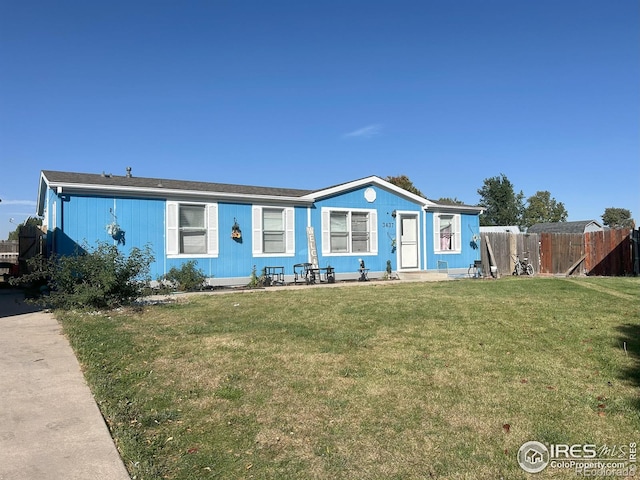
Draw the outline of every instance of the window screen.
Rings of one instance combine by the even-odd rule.
[[[205,206],[181,205],[180,208],[179,219],[180,241],[180,253],[189,254],[202,254],[207,252],[206,245]]]
[[[440,250],[453,250],[454,242],[454,235],[453,216],[441,215],[439,218],[440,246]]]
[[[348,252],[348,236],[349,236],[347,219],[348,217],[348,212],[332,212],[330,218],[330,232],[331,252]]]
[[[282,209],[263,209],[263,253],[285,253],[285,237],[284,214]]]
[[[368,213],[363,213],[351,212],[351,219],[352,241],[352,252],[369,252],[369,238],[368,217]]]

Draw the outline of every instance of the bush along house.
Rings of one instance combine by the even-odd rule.
[[[151,278],[159,279],[173,268],[192,260],[204,272],[210,285],[243,285],[249,282],[254,267],[258,275],[266,268],[284,282],[298,281],[301,266],[310,266],[324,272],[334,272],[333,281],[362,278],[361,263],[365,266],[368,278],[381,278],[390,270],[402,277],[403,273],[441,271],[445,268],[449,273],[466,272],[470,264],[481,257],[478,242],[480,206],[439,204],[404,190],[376,176],[372,176],[317,190],[265,187],[134,177],[129,167],[125,175],[76,173],[42,170],[38,193],[37,210],[47,230],[47,251],[60,255],[72,254],[85,246],[93,247],[98,242],[112,242],[128,252],[131,247],[151,246],[155,259],[151,267]]]

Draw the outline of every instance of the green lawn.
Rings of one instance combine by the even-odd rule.
[[[76,352],[129,471],[134,479],[332,479],[531,478],[517,465],[516,454],[523,442],[620,445],[640,441],[640,279],[626,278],[597,279],[507,278],[496,281],[468,280],[432,283],[391,282],[334,288],[273,289],[249,293],[188,296],[181,302],[107,314],[69,313],[58,315]],[[536,478],[565,478],[574,474],[548,468]]]

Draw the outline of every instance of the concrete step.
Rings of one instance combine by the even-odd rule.
[[[398,278],[403,281],[421,282],[434,281],[441,281],[450,279],[447,273],[442,273],[435,271],[412,271],[410,272],[397,272]]]

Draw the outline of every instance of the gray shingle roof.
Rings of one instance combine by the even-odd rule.
[[[527,233],[584,233],[587,226],[592,223],[598,223],[592,220],[586,220],[584,221],[558,222],[550,223],[538,223],[528,228]]]
[[[129,187],[133,188],[152,189],[162,188],[170,190],[177,190],[201,192],[256,195],[291,197],[301,197],[314,191],[310,190],[253,186],[206,182],[176,180],[152,178],[122,176],[106,174],[97,174],[79,173],[44,170],[43,174],[50,183],[70,185],[84,185]]]

